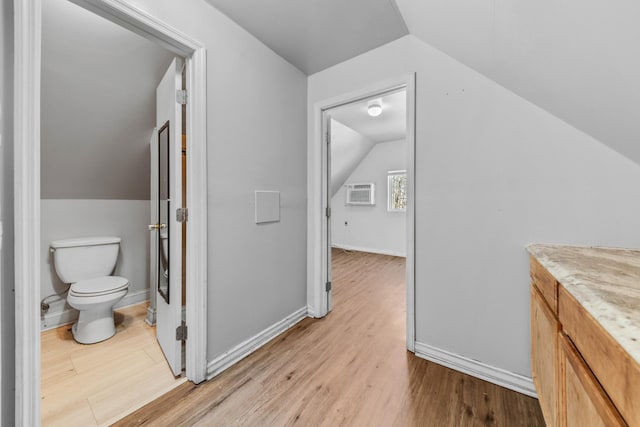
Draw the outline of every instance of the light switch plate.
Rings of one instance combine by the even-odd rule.
[[[255,191],[255,220],[256,224],[280,221],[280,191]]]

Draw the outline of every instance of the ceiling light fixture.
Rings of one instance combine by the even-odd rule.
[[[370,101],[367,108],[367,111],[370,116],[375,117],[379,116],[383,111],[380,100],[373,100],[375,101]]]

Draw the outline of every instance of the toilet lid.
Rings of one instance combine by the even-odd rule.
[[[128,288],[128,281],[124,278],[116,276],[106,276],[98,278],[80,281],[71,285],[70,292],[71,293],[78,296],[90,296],[102,295],[119,291]]]

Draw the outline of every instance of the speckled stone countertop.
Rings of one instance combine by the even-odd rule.
[[[640,365],[640,250],[537,244],[527,246],[527,251],[539,261],[556,279],[603,327]]]

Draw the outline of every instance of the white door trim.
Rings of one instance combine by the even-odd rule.
[[[39,0],[14,0],[14,211],[15,241],[14,245],[15,279],[15,343],[16,347],[15,368],[15,426],[40,426],[40,332],[38,308],[39,304],[40,264],[40,83],[41,37],[41,4]]]
[[[328,263],[325,249],[329,243],[327,239],[327,222],[324,210],[326,202],[323,188],[327,179],[327,146],[323,132],[322,118],[325,111],[338,106],[374,96],[395,88],[405,87],[407,94],[407,135],[408,149],[407,182],[408,189],[407,226],[406,287],[407,296],[406,345],[408,350],[415,351],[415,147],[415,73],[410,73],[400,77],[382,81],[372,86],[315,103],[312,114],[313,137],[308,140],[308,164],[307,187],[308,194],[307,269],[307,302],[309,315],[313,317],[324,317],[328,311],[327,294],[324,290],[327,279]]]
[[[16,382],[15,417],[17,426],[40,426],[40,352],[39,291],[40,275],[39,266],[40,226],[40,117],[41,0],[14,0],[14,170],[16,349]],[[189,111],[187,122],[189,145],[187,152],[187,191],[189,214],[187,225],[187,299],[186,320],[189,327],[189,338],[186,343],[186,377],[197,384],[206,379],[206,345],[207,241],[206,110],[206,50],[200,43],[166,24],[144,11],[121,0],[73,0],[73,2],[141,35],[186,58],[187,62],[187,89],[189,93]]]

